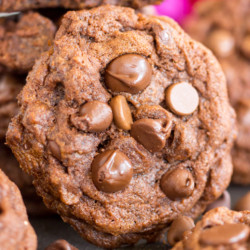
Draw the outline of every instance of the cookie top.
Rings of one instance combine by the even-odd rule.
[[[240,249],[245,250],[249,249],[250,245],[250,211],[246,211],[240,212],[232,211],[224,207],[219,207],[221,208],[216,208],[206,213],[193,229],[184,233],[183,240],[176,244],[173,250],[192,249],[209,249],[213,250],[218,249]]]
[[[18,109],[17,98],[18,93],[20,92],[23,86],[24,81],[25,82],[22,78],[7,74],[3,74],[1,75],[0,76],[0,126],[0,140],[4,140],[7,131],[8,125],[9,124],[12,117],[17,114]]]
[[[78,9],[91,8],[96,7],[100,5],[105,5],[109,4],[114,5],[125,6],[137,9],[147,5],[158,4],[160,4],[162,0],[126,0],[105,0],[101,1],[93,0],[45,0],[41,1],[33,0],[18,0],[20,1],[12,0],[2,0],[0,3],[0,11],[5,12],[22,11],[31,9],[44,8],[61,7],[69,9]]]
[[[0,221],[1,227],[0,240],[0,244],[2,249],[20,249],[35,250],[37,246],[37,239],[35,233],[28,220],[26,210],[24,205],[22,199],[20,192],[14,183],[12,183],[4,173],[0,169]]]
[[[249,163],[250,157],[250,132],[249,128],[250,122],[250,64],[250,0],[207,0],[198,2],[195,6],[194,12],[183,24],[188,33],[194,38],[203,43],[212,50],[219,60],[224,71],[227,79],[230,100],[236,110],[238,121],[239,133],[233,153],[234,172],[233,181],[242,184],[250,184],[250,167]]]
[[[32,12],[22,14],[16,17],[2,18],[0,20],[0,66],[6,71],[14,71],[20,73],[26,73],[31,69],[34,64],[36,59],[40,56],[42,52],[47,50],[54,37],[56,26],[47,18],[42,16],[38,13]]]
[[[124,243],[135,242],[140,237],[147,237],[163,227],[181,213],[189,211],[202,199],[202,205],[196,206],[198,215],[208,202],[219,197],[229,182],[231,174],[231,162],[229,153],[235,133],[234,126],[234,113],[229,104],[224,76],[218,63],[210,51],[191,39],[174,21],[164,17],[149,17],[138,14],[130,8],[104,6],[93,9],[66,13],[51,50],[42,55],[27,78],[27,83],[19,97],[21,108],[19,113],[10,125],[7,137],[8,142],[24,170],[33,176],[35,186],[47,205],[55,210],[87,239],[100,246],[114,247]],[[218,180],[219,170],[211,171],[222,163],[225,158],[228,163],[222,178]],[[216,185],[212,189],[210,185],[215,181]]]

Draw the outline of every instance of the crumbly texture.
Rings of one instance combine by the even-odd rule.
[[[162,0],[101,0],[103,1],[97,0],[17,0],[1,0],[0,3],[0,11],[6,12],[19,11],[41,8],[46,8],[61,7],[69,9],[78,9],[91,8],[96,7],[100,5],[107,5],[107,4],[123,6],[129,7],[137,9],[147,5],[156,4],[160,4]]]
[[[29,215],[38,216],[46,215],[51,214],[51,211],[46,208],[43,203],[41,199],[36,193],[35,189],[32,183],[32,178],[28,175],[20,168],[18,163],[11,151],[6,145],[5,147],[4,142],[0,143],[0,169],[7,175],[9,179],[15,183],[19,189],[22,195],[27,211]]]
[[[27,78],[27,83],[19,96],[20,112],[12,121],[7,134],[7,141],[23,169],[34,178],[34,185],[47,206],[58,212],[65,222],[70,223],[86,240],[103,247],[115,247],[125,244],[132,244],[143,238],[153,241],[157,233],[180,214],[189,212],[194,216],[200,214],[207,205],[219,197],[229,183],[232,171],[231,159],[229,154],[235,134],[235,115],[228,101],[225,79],[218,62],[209,50],[193,40],[173,21],[166,17],[150,17],[135,13],[133,9],[113,6],[103,6],[89,10],[67,12],[63,19],[52,48],[39,59]],[[133,122],[146,118],[156,121],[171,121],[167,141],[162,141],[164,148],[153,153],[132,137],[130,131],[119,129],[114,122],[103,132],[85,132],[79,117],[83,104],[96,100],[103,102],[106,109],[111,98],[118,94],[124,96],[132,113]],[[106,67],[115,58],[128,53],[140,55],[147,61],[152,69],[152,76],[149,85],[136,94],[125,92],[116,93],[107,88],[104,78]],[[93,182],[91,168],[94,157],[108,150],[116,150],[121,160],[128,159],[133,169],[132,179],[123,190],[111,193],[100,191]],[[172,112],[165,103],[165,91],[171,84],[187,81],[198,94],[199,106],[191,115],[179,116]],[[188,173],[190,177],[186,185],[192,183],[193,190],[184,198],[172,200],[161,189],[161,178],[170,171],[182,171],[184,175]]]
[[[174,246],[172,250],[186,250],[193,249],[200,250],[198,249],[221,250],[238,250],[236,249],[244,250],[248,250],[250,247],[250,235],[248,232],[248,238],[238,241],[237,241],[235,236],[234,243],[227,242],[226,244],[204,244],[201,239],[202,235],[205,231],[213,228],[220,225],[241,224],[246,225],[249,233],[250,229],[250,211],[246,211],[238,212],[230,210],[224,207],[219,207],[221,208],[216,208],[206,213],[193,229],[184,233],[183,239]],[[223,231],[219,236],[220,238],[224,238]],[[214,239],[210,239],[212,243]],[[213,237],[216,238],[216,235]]]
[[[36,59],[38,59],[42,52],[46,51],[49,47],[52,42],[56,30],[56,26],[52,21],[45,17],[44,17],[37,13],[33,12],[22,14],[16,17],[5,18],[1,18],[0,25],[0,66],[6,71],[11,71],[21,73],[26,73],[31,70],[34,64]]]
[[[24,205],[22,199],[20,192],[14,183],[12,183],[4,173],[0,169],[0,222],[1,226],[0,241],[1,249],[16,250],[20,250],[24,249],[31,250],[35,250],[37,247],[37,239],[35,233],[28,220],[26,210]]]
[[[4,140],[7,131],[8,125],[10,122],[11,118],[15,116],[16,115],[18,110],[17,97],[18,94],[21,90],[23,86],[24,80],[23,78],[14,76],[12,75],[11,75],[4,74],[0,75],[0,128],[0,140]]]
[[[233,157],[234,169],[233,182],[240,184],[250,184],[250,100],[250,12],[250,0],[207,0],[198,2],[193,13],[183,24],[185,29],[192,37],[200,41],[213,50],[220,62],[225,73],[228,85],[230,101],[236,110],[238,121],[239,133],[233,151]],[[220,38],[214,36],[216,31],[224,33]]]

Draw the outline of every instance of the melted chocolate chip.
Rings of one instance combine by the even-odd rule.
[[[49,245],[45,250],[79,250],[73,246],[66,241],[66,240],[61,239],[59,240],[58,240]]]
[[[249,236],[250,231],[248,226],[243,224],[226,224],[222,225],[219,225],[203,230],[200,236],[200,243],[204,245],[222,245],[231,244],[239,242],[243,242],[247,240]]]
[[[193,194],[194,186],[194,180],[192,174],[186,169],[177,168],[173,170],[168,172],[163,175],[160,183],[162,191],[163,191],[168,198],[172,200],[176,200],[188,197]]]
[[[85,104],[80,108],[79,115],[80,116],[78,120],[72,120],[73,124],[80,129],[84,131],[91,132],[100,132],[105,130],[111,125],[113,118],[111,107],[107,104],[103,102],[97,101],[90,101]]]
[[[120,95],[113,97],[110,103],[111,108],[112,108],[114,119],[114,121],[117,127],[124,130],[129,130],[131,129],[131,125],[133,122],[131,112],[128,104],[125,97]]]
[[[60,161],[61,159],[61,151],[59,146],[55,141],[51,140],[48,142],[48,148],[51,152],[54,157]]]
[[[190,84],[186,82],[178,82],[180,83],[175,83],[169,86],[166,91],[166,104],[171,110],[173,112],[179,115],[188,115],[193,113],[197,108],[199,104],[199,97],[197,92],[195,88]]]
[[[168,231],[167,236],[168,243],[172,246],[176,244],[178,241],[182,240],[183,234],[186,231],[190,230],[195,226],[192,218],[185,216],[179,216],[178,218],[173,221]]]
[[[168,122],[166,126],[164,126],[163,121],[159,119],[148,119],[144,118],[146,119],[140,119],[133,123],[131,130],[131,136],[137,140],[140,143],[148,150],[152,152],[157,152],[163,149],[166,143],[166,140],[169,135],[170,126],[171,122]]]
[[[230,195],[228,191],[224,191],[220,197],[215,201],[207,206],[206,211],[208,211],[215,208],[220,207],[227,207],[229,210],[231,207],[231,199]]]
[[[109,150],[99,154],[95,157],[92,163],[92,178],[95,185],[98,189],[104,192],[111,193],[119,191],[124,189],[130,182],[133,175],[133,169],[131,163],[129,159],[125,154],[118,150]]]
[[[127,54],[119,57],[113,60],[108,66],[106,70],[105,77],[105,81],[108,88],[115,92],[127,92],[133,94],[135,94],[145,89],[150,83],[152,75],[152,69],[150,65],[146,59],[142,56],[134,54]]]
[[[208,47],[218,56],[222,58],[227,57],[232,53],[235,43],[234,38],[230,32],[225,30],[214,30],[210,35],[208,39]]]

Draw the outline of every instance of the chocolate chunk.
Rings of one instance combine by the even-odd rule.
[[[156,152],[162,150],[166,144],[166,140],[169,135],[170,126],[171,122],[167,122],[165,126],[163,122],[163,121],[159,119],[148,119],[144,118],[146,119],[140,119],[133,123],[131,130],[131,136],[137,140],[140,143],[148,150],[152,152]]]
[[[232,35],[229,31],[223,30],[215,30],[209,35],[208,42],[208,47],[213,50],[214,53],[218,56],[222,58],[227,57],[232,53],[235,43],[234,39]]]
[[[163,191],[168,198],[172,200],[176,200],[188,197],[188,196],[192,195],[194,188],[194,180],[192,174],[187,169],[177,168],[164,174],[162,178],[160,183],[162,191]]]
[[[250,59],[250,34],[246,36],[243,40],[241,46],[241,50],[246,57]]]
[[[230,195],[228,191],[224,191],[220,197],[214,202],[208,205],[206,209],[206,211],[208,211],[215,208],[220,207],[227,207],[229,210],[231,207],[231,199]]]
[[[125,97],[120,95],[119,95],[111,99],[110,105],[112,109],[114,118],[114,121],[117,127],[124,130],[130,130],[133,122],[131,112],[128,104]]]
[[[48,143],[48,148],[51,152],[54,157],[60,161],[61,159],[61,151],[59,146],[54,140],[50,140]]]
[[[223,225],[218,225],[204,230],[200,235],[200,243],[206,245],[218,245],[233,244],[238,242],[242,242],[247,240],[249,236],[250,231],[248,226],[243,224],[225,224]]]
[[[45,250],[79,250],[73,246],[66,241],[66,240],[61,239],[59,240],[58,240],[49,245]]]
[[[152,75],[152,69],[150,65],[146,59],[142,56],[134,54],[127,54],[119,57],[113,60],[108,66],[106,70],[105,77],[106,84],[108,88],[115,92],[127,92],[133,94],[135,94],[145,89],[150,83]]]
[[[168,231],[167,236],[168,243],[172,246],[182,239],[183,235],[184,232],[192,229],[195,225],[193,219],[189,217],[185,216],[179,216],[178,218],[173,221]]]
[[[91,132],[101,132],[105,130],[111,125],[113,118],[112,110],[110,106],[107,104],[103,102],[99,101],[91,101],[81,106],[79,113],[79,116],[72,116],[71,120],[74,125],[78,128],[84,131]]]
[[[166,92],[166,103],[169,108],[175,113],[179,115],[187,115],[191,114],[195,111],[199,104],[199,97],[197,92],[195,88],[190,84],[186,82],[181,82],[170,85],[167,89]]]
[[[238,201],[237,202],[235,206],[235,210],[238,211],[250,210],[250,192],[249,192],[245,195]]]
[[[109,193],[117,192],[125,188],[130,182],[133,175],[133,169],[130,161],[125,154],[118,150],[108,150],[96,156],[93,161],[91,166],[92,170],[92,178],[95,185],[99,190]]]

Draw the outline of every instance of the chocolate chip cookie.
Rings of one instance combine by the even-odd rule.
[[[29,12],[18,16],[19,17],[0,18],[0,66],[6,71],[14,71],[20,73],[26,73],[31,69],[35,62],[42,52],[47,50],[54,37],[56,29],[55,25],[52,21],[47,18],[42,16],[38,13],[33,12]]]
[[[192,37],[200,41],[210,48],[218,58],[226,75],[229,91],[230,100],[236,110],[238,120],[239,134],[233,152],[234,173],[233,177],[233,181],[240,184],[250,184],[250,115],[250,27],[250,0],[206,0],[197,3],[194,13],[184,23],[184,27]]]
[[[7,12],[20,11],[29,9],[46,8],[61,7],[69,9],[78,9],[91,8],[96,7],[100,5],[107,5],[107,4],[124,6],[131,7],[137,9],[147,5],[156,4],[160,4],[162,0],[105,0],[101,1],[93,0],[37,0],[17,0],[19,1],[13,0],[1,0],[0,5],[0,11]]]
[[[25,82],[23,78],[8,74],[4,74],[0,75],[0,128],[0,140],[4,140],[8,126],[9,123],[12,117],[17,114],[18,109],[17,100],[17,96],[18,94],[21,90],[23,86],[24,81]]]
[[[20,112],[12,121],[7,134],[7,141],[24,170],[34,178],[34,185],[47,206],[58,212],[65,222],[70,223],[85,239],[99,246],[112,248],[125,244],[132,244],[143,238],[151,240],[170,222],[183,213],[189,213],[193,216],[199,215],[207,205],[219,197],[227,186],[231,178],[232,166],[229,154],[235,134],[235,114],[228,101],[225,78],[217,61],[209,50],[193,40],[173,21],[166,17],[150,17],[139,14],[129,8],[110,6],[103,6],[89,10],[68,12],[64,17],[51,49],[38,60],[27,78],[27,83],[19,96]]]
[[[0,235],[0,243],[1,249],[20,249],[35,250],[37,246],[37,239],[35,233],[28,220],[26,210],[22,200],[21,195],[18,189],[15,184],[11,182],[5,174],[0,170],[0,222],[1,226]]]
[[[208,211],[203,217],[196,225],[193,229],[184,233],[183,240],[176,244],[173,250],[192,249],[209,249],[213,250],[218,249],[237,249],[248,250],[250,247],[250,211],[246,211],[240,212],[232,211],[226,208],[221,207]]]

